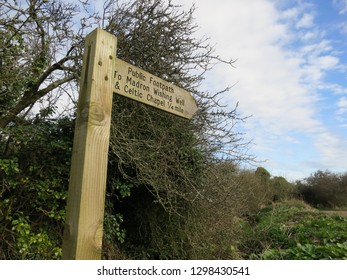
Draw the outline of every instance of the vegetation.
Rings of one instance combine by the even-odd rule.
[[[8,1],[0,0],[1,9],[0,16],[0,122],[0,128],[5,128],[21,119],[28,114],[34,105],[45,96],[48,103],[47,109],[54,106],[54,101],[61,95],[71,92],[70,96],[73,96],[72,81],[78,77],[79,73],[82,36],[86,26],[82,24],[79,31],[74,33],[73,20],[78,12],[76,5],[54,0],[55,1],[32,0],[25,3],[16,1]]]
[[[297,259],[301,260],[332,259],[347,259],[347,217],[343,217],[338,215],[323,215],[306,204],[297,200],[284,203],[277,204],[269,208],[264,208],[256,218],[254,225],[250,223],[245,224],[246,230],[245,238],[240,246],[244,258],[252,259],[288,259],[293,260]]]
[[[114,97],[111,133],[104,228],[103,255],[104,259],[218,259],[241,258],[342,258],[346,257],[332,244],[345,248],[345,236],[332,233],[328,236],[313,230],[316,225],[345,229],[340,223],[341,218],[320,216],[307,206],[281,203],[295,197],[300,197],[315,206],[340,207],[346,206],[346,176],[319,171],[302,182],[292,184],[282,177],[273,177],[263,166],[251,171],[239,168],[239,162],[253,161],[254,157],[245,152],[248,143],[237,130],[237,123],[246,120],[237,113],[237,105],[229,111],[218,102],[229,89],[222,89],[217,93],[203,92],[197,89],[206,72],[216,63],[232,64],[232,60],[224,60],[217,56],[207,40],[194,38],[196,27],[193,19],[194,7],[184,12],[170,1],[156,0],[135,0],[122,4],[115,0],[106,1],[101,14],[91,13],[88,1],[75,4],[57,0],[52,1],[30,0],[26,3],[0,0],[0,173],[0,259],[61,259],[61,248],[74,128],[74,115],[58,106],[57,101],[62,95],[74,104],[77,95],[83,40],[86,34],[98,25],[118,37],[118,56],[164,79],[190,90],[197,101],[199,110],[192,120],[185,120],[118,96]],[[73,20],[80,11],[87,11],[79,22]],[[313,228],[305,237],[303,227]],[[308,243],[308,239],[317,240],[315,244]],[[304,251],[314,252],[310,255],[304,255]],[[329,192],[324,191],[328,181]]]
[[[61,242],[64,223],[68,178],[70,164],[72,140],[73,136],[71,119],[62,118],[57,121],[47,120],[41,115],[31,120],[24,120],[18,125],[6,129],[6,137],[3,137],[0,146],[1,155],[0,164],[0,259],[55,259],[61,257]]]
[[[327,170],[325,171],[321,171],[319,170],[301,182],[297,182],[298,188],[298,192],[301,197],[308,203],[315,207],[322,208],[340,208],[346,207],[347,203],[347,173],[339,174],[333,173]]]

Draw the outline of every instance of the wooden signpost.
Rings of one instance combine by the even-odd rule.
[[[185,118],[191,118],[197,109],[195,102],[190,93],[147,72],[115,57],[117,40],[114,36],[98,28],[92,32],[86,37],[80,85],[80,94],[78,104],[69,185],[63,243],[63,259],[101,259],[106,183],[112,102],[113,92]]]
[[[147,72],[120,59],[116,58],[115,83],[114,91],[118,94],[146,104],[173,114],[189,119],[193,116],[197,109],[195,101],[191,94],[187,91],[157,77]]]

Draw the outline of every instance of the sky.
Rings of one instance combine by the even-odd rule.
[[[319,170],[329,170],[336,173],[347,172],[347,0],[172,0],[173,4],[181,5],[181,9],[187,10],[194,4],[196,8],[194,15],[195,21],[199,28],[195,35],[196,38],[209,37],[211,45],[215,45],[215,54],[227,60],[232,59],[236,61],[232,67],[221,64],[205,75],[205,80],[200,90],[216,93],[228,86],[233,86],[222,102],[233,108],[239,102],[238,113],[245,117],[251,117],[235,129],[244,133],[244,142],[251,141],[248,152],[257,157],[257,162],[245,167],[255,168],[259,166],[265,167],[273,176],[282,176],[291,181],[300,180]],[[98,0],[94,4],[101,7],[104,1]]]
[[[229,85],[234,85],[224,101],[231,108],[239,101],[238,112],[244,116],[252,116],[239,128],[245,133],[245,140],[252,140],[249,152],[257,156],[257,165],[265,167],[273,176],[282,176],[292,181],[307,177],[317,170],[329,170],[336,173],[347,172],[347,0],[214,0],[174,0],[173,4],[181,4],[183,9],[188,9],[194,2],[196,7],[195,20],[200,27],[196,35],[209,37],[211,44],[215,46],[216,54],[226,59],[235,59],[234,68],[226,65],[219,65],[207,74],[202,87],[208,88],[211,92],[220,90]]]

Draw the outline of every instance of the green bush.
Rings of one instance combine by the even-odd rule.
[[[272,178],[270,183],[272,187],[273,193],[273,201],[275,202],[280,201],[284,201],[292,198],[295,197],[296,193],[296,189],[294,184],[289,183],[284,177],[278,176],[276,176]]]
[[[347,173],[341,174],[334,173],[327,170],[325,171],[321,171],[319,170],[307,178],[302,181],[297,183],[299,194],[306,202],[318,208],[336,208],[347,207]]]
[[[0,222],[0,239],[1,253],[0,258],[5,259],[55,259],[61,257],[61,244],[65,213],[65,209],[72,143],[72,120],[68,118],[63,118],[57,121],[47,120],[41,116],[30,121],[24,121],[18,125],[5,130],[0,143]]]

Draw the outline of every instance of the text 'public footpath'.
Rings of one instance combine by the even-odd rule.
[[[162,82],[155,77],[151,75],[148,76],[144,73],[128,65],[125,79],[123,76],[122,71],[118,70],[115,71],[114,76],[116,82],[114,87],[117,93],[124,91],[125,95],[131,98],[157,107],[174,111],[182,113],[184,112],[185,101],[183,98],[175,96],[175,91],[174,87],[166,84]]]

